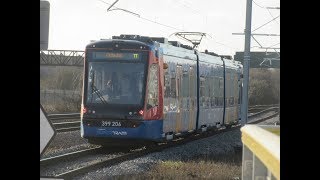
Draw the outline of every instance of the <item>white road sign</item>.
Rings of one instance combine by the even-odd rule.
[[[45,149],[49,144],[49,143],[51,140],[55,135],[56,134],[54,129],[51,123],[48,119],[43,108],[40,103],[40,156],[41,156]]]

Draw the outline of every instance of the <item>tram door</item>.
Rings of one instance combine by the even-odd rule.
[[[230,72],[226,70],[226,81],[225,90],[226,94],[225,99],[225,123],[228,124],[229,124],[231,120],[230,119],[231,108],[229,107],[230,103],[229,103],[231,91],[231,87],[230,84],[231,86],[230,79],[231,79],[230,76]]]
[[[195,129],[196,123],[196,96],[195,89],[196,91],[195,84],[196,82],[194,69],[191,65],[190,67],[189,76],[189,95],[189,117],[188,115],[189,119],[188,130],[192,130]]]
[[[189,65],[182,67],[182,84],[181,88],[182,104],[182,131],[187,131],[189,130],[190,120],[191,120],[190,113],[191,102],[190,95],[190,67]]]

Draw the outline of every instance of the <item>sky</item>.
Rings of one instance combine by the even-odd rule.
[[[92,40],[108,39],[115,35],[126,34],[135,34],[144,36],[163,37],[168,38],[168,40],[177,40],[184,44],[192,45],[174,36],[173,33],[178,32],[185,31],[189,32],[194,31],[207,33],[207,36],[203,38],[198,49],[201,51],[207,50],[223,55],[234,55],[236,51],[244,51],[244,35],[232,35],[232,33],[243,33],[245,28],[246,10],[246,0],[139,0],[120,0],[110,9],[113,11],[107,11],[108,7],[116,0],[48,0],[50,4],[49,37],[49,42],[48,49],[55,50],[84,50],[85,46]],[[252,33],[271,34],[280,34],[280,17],[275,18],[280,15],[280,9],[267,9],[264,7],[280,7],[280,0],[254,0],[252,4],[252,31],[258,29]],[[280,47],[280,36],[255,36],[255,39],[264,47]],[[251,51],[264,51],[255,40],[251,38]],[[132,14],[122,10],[113,10],[111,9],[120,8],[133,12]],[[270,21],[271,22],[260,28],[259,27]],[[272,49],[267,51],[274,52]]]

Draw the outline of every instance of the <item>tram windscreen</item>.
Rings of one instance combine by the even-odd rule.
[[[94,61],[88,62],[87,88],[86,101],[87,104],[122,104],[137,105],[141,105],[143,101],[145,73],[145,69],[146,63],[141,61],[140,62],[136,62],[120,60],[119,61],[115,60],[116,61]]]

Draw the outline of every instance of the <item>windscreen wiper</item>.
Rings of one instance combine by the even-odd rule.
[[[94,93],[97,94],[97,95],[103,104],[107,104],[106,100],[105,100],[99,90],[99,88],[98,90],[94,84],[95,73],[93,71],[92,73],[92,77],[91,90],[92,92],[91,103],[93,99],[93,95]]]

